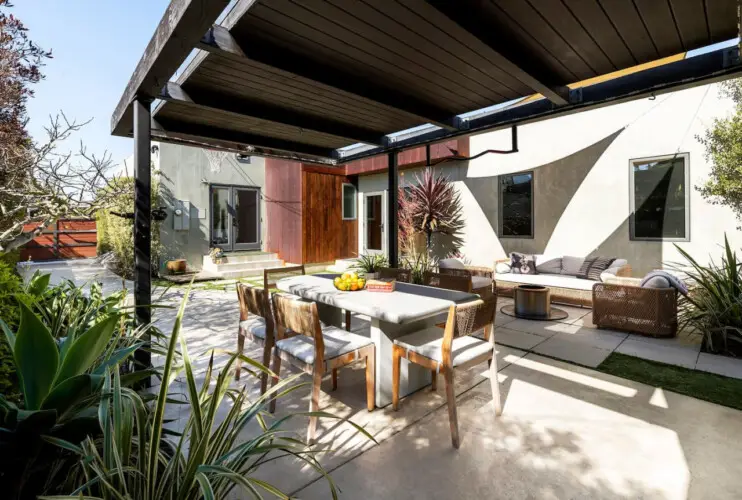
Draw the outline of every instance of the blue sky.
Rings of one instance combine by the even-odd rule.
[[[44,138],[43,128],[48,122],[48,117],[62,109],[70,119],[84,120],[93,119],[65,148],[77,150],[81,138],[91,152],[101,154],[107,149],[117,163],[131,154],[132,139],[110,136],[110,117],[139,59],[151,37],[170,0],[16,0],[11,12],[22,20],[28,29],[31,39],[46,49],[52,49],[54,56],[43,70],[47,78],[33,88],[37,95],[29,101],[29,132],[38,139]]]

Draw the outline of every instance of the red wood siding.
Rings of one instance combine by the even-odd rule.
[[[265,159],[265,189],[266,215],[268,227],[266,241],[266,250],[277,253],[281,259],[291,263],[304,263],[302,244],[302,163],[270,158]]]
[[[43,233],[35,238],[20,249],[20,261],[31,260],[35,261],[46,260],[68,259],[96,257],[97,253],[97,237],[96,222],[92,220],[61,220],[45,228]],[[24,227],[24,231],[32,231],[37,226],[29,224]]]
[[[431,145],[430,150],[431,162],[445,158],[465,157],[469,156],[469,138],[451,140]],[[345,165],[345,175],[361,175],[379,172],[388,169],[388,155],[380,155],[356,161]],[[400,169],[409,168],[420,166],[425,164],[426,160],[426,151],[424,146],[402,151],[398,156],[398,165]]]
[[[342,184],[348,182],[347,177],[334,173],[326,173],[312,166],[305,166],[302,175],[303,207],[303,237],[304,263],[312,263],[327,262],[354,256],[357,251],[357,220],[342,220]]]

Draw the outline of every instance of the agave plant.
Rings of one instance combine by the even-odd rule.
[[[431,250],[433,234],[438,233],[445,234],[460,240],[460,234],[464,226],[463,209],[459,195],[452,183],[442,174],[435,175],[431,169],[426,169],[422,176],[415,175],[415,183],[406,187],[407,192],[400,203],[401,214],[399,216],[400,226],[409,226],[411,231],[425,234],[428,252]]]
[[[725,249],[720,264],[712,262],[707,267],[700,264],[684,250],[676,245],[677,249],[687,261],[689,266],[675,267],[685,273],[689,286],[689,295],[680,299],[678,320],[681,328],[688,327],[704,334],[703,346],[705,351],[742,357],[742,266],[725,235]]]
[[[66,336],[55,339],[50,330],[29,306],[19,301],[21,313],[20,325],[15,333],[0,319],[0,324],[12,352],[23,398],[23,407],[19,406],[0,396],[0,474],[7,494],[12,498],[30,496],[29,491],[41,491],[51,469],[64,473],[68,466],[48,441],[58,439],[80,441],[87,435],[100,433],[93,406],[104,381],[104,374],[129,357],[142,343],[137,341],[138,333],[131,337],[132,341],[123,345],[114,335],[122,317],[121,312],[110,313],[86,329],[71,329]],[[135,381],[138,375],[126,379],[127,384]]]
[[[284,379],[254,401],[249,401],[245,387],[238,389],[230,388],[232,366],[238,359],[254,368],[248,372],[259,378],[258,372],[273,373],[257,362],[242,355],[232,354],[223,370],[212,380],[213,352],[201,388],[197,387],[187,346],[180,328],[190,289],[185,294],[171,334],[162,370],[162,382],[154,405],[150,410],[139,394],[122,386],[118,373],[109,369],[105,379],[102,398],[97,414],[103,433],[101,438],[87,437],[80,446],[70,441],[54,440],[58,445],[80,457],[78,473],[70,476],[80,482],[68,498],[139,499],[144,500],[177,499],[224,498],[240,487],[239,498],[262,498],[263,492],[279,498],[288,498],[278,487],[256,477],[255,473],[262,465],[283,458],[297,459],[316,470],[329,481],[333,498],[337,498],[336,487],[315,458],[316,451],[310,448],[297,436],[282,427],[288,419],[300,415],[336,418],[324,412],[300,413],[269,422],[263,416],[270,399],[279,398],[307,384],[293,384],[297,376]],[[166,432],[163,427],[167,404],[175,404],[168,396],[171,384],[180,370],[185,371],[189,416],[180,434]],[[248,425],[256,420],[262,430],[257,436],[243,436],[243,432]],[[222,421],[217,418],[218,410],[227,398],[231,407]],[[355,426],[360,432],[372,439],[361,427]]]
[[[424,284],[424,274],[427,272],[434,271],[437,266],[437,260],[426,252],[422,252],[417,254],[405,257],[403,261],[403,268],[411,270],[411,283],[418,284]]]
[[[360,272],[367,274],[378,272],[379,269],[388,266],[388,260],[385,254],[363,254],[357,258],[353,267]]]

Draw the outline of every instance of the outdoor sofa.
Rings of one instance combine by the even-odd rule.
[[[600,273],[599,280],[580,278],[577,274],[585,258],[565,256],[556,256],[534,255],[537,274],[521,274],[510,272],[496,272],[505,270],[506,266],[500,264],[510,264],[511,260],[500,260],[496,262],[494,278],[498,295],[512,297],[514,288],[523,284],[547,286],[550,290],[551,302],[578,306],[593,307],[593,289],[594,285],[605,282],[617,277],[631,276],[631,267],[625,259],[615,259],[608,268]]]

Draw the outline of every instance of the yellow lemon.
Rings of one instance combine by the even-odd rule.
[[[350,287],[350,290],[352,291],[356,291],[360,288],[359,287],[357,283],[357,282],[353,282]]]
[[[345,281],[349,280],[351,275],[349,274],[351,273],[343,273],[341,277],[342,280]]]
[[[339,285],[341,281],[340,277],[336,277],[334,280],[334,282],[335,286]]]
[[[357,280],[358,278],[358,277],[357,273],[353,272],[350,273],[351,280]]]
[[[365,280],[363,279],[359,279],[357,283],[359,288],[359,289],[363,289],[365,285]]]

